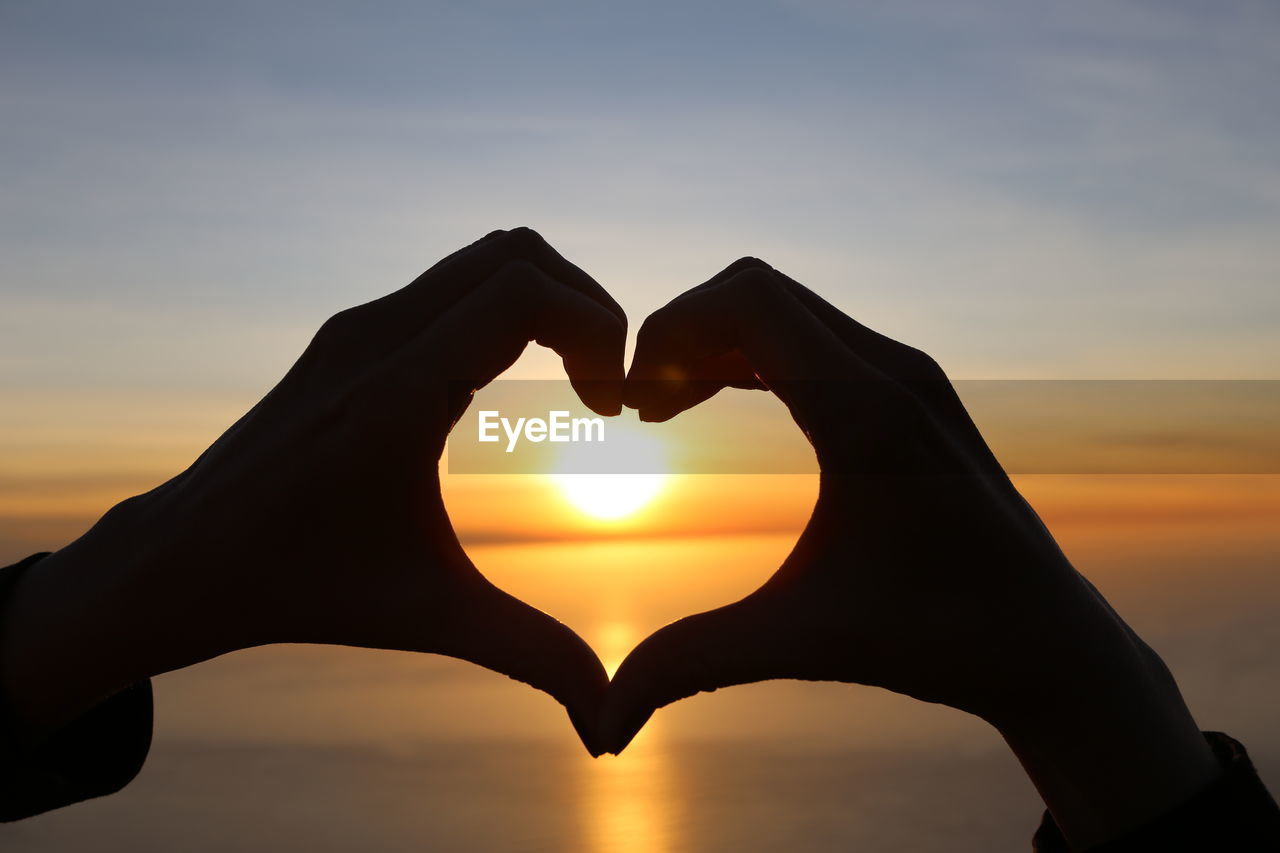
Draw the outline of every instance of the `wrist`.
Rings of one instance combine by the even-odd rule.
[[[1069,687],[1041,707],[1002,717],[997,726],[1039,791],[1059,827],[1074,847],[1083,848],[1106,841],[1141,825],[1184,802],[1212,783],[1221,771],[1162,660],[1134,637],[1131,655],[1118,653],[1115,665],[1097,670],[1088,678],[1074,676]]]

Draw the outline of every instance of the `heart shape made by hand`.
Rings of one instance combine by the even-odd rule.
[[[767,679],[788,678],[866,683],[997,719],[1030,687],[1041,695],[1054,695],[1056,687],[1044,672],[1084,670],[1102,663],[1061,637],[1127,633],[1098,594],[1070,566],[1039,519],[1011,485],[941,369],[929,356],[860,325],[786,275],[753,258],[743,258],[650,316],[641,327],[622,398],[644,421],[665,422],[729,387],[766,390],[780,398],[816,453],[822,473],[818,499],[803,532],[774,575],[739,601],[673,622],[644,640],[623,661],[603,694],[585,740],[591,752],[620,752],[658,707],[702,691]],[[1059,631],[1055,642],[1044,641],[1046,625]]]
[[[620,752],[657,708],[701,691],[779,677],[874,685],[980,715],[1004,734],[1072,839],[1101,840],[1187,799],[1221,773],[1163,664],[1068,561],[996,461],[941,368],[929,356],[864,327],[770,265],[746,257],[646,318],[625,370],[626,317],[600,285],[527,228],[493,233],[436,264],[403,289],[331,317],[285,377],[181,474],[113,508],[91,530],[23,576],[4,624],[7,714],[29,723],[33,744],[140,679],[239,649],[274,642],[332,643],[444,654],[470,661],[540,688],[561,702],[591,753]],[[671,622],[635,647],[610,679],[595,652],[570,629],[491,583],[468,558],[445,511],[438,468],[446,439],[474,393],[510,368],[531,340],[555,349],[583,403],[604,417],[634,407],[643,421],[665,422],[728,387],[766,390],[779,398],[813,448],[821,472],[817,499],[802,533],[770,578],[740,600]]]
[[[1116,684],[1140,666],[1143,646],[1069,563],[991,454],[942,370],[928,356],[864,327],[762,260],[743,258],[645,319],[630,368],[625,368],[626,314],[598,283],[527,228],[495,232],[437,263],[403,289],[331,317],[285,377],[181,475],[112,509],[83,539],[48,560],[46,589],[76,588],[76,605],[55,604],[103,661],[122,661],[54,698],[59,707],[26,709],[53,725],[139,678],[241,648],[272,642],[317,642],[430,652],[468,660],[544,690],[561,702],[591,752],[620,751],[656,708],[700,691],[777,677],[868,683],[998,720],[1033,701],[1071,707],[1071,673],[1113,673]],[[643,421],[664,422],[729,387],[765,390],[779,398],[813,448],[821,473],[817,501],[803,531],[775,574],[739,601],[670,623],[636,646],[610,679],[595,652],[569,628],[494,585],[479,572],[459,542],[441,495],[439,465],[447,436],[475,393],[512,366],[531,340],[555,349],[583,403],[604,417],[634,407]],[[99,614],[114,599],[142,612],[128,634],[102,628]],[[92,572],[100,565],[129,566],[127,581]],[[175,638],[165,643],[139,643],[138,637]],[[59,636],[61,647],[75,647],[76,636]]]

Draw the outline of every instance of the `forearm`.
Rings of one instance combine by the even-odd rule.
[[[1082,849],[1120,836],[1179,806],[1213,783],[1222,771],[1184,702],[1171,675],[1156,655],[1130,635],[1130,642],[1117,641],[1109,666],[1063,676],[1064,692],[1039,708],[1000,721],[997,726],[1019,759],[1073,849]]]
[[[22,737],[36,743],[111,695],[150,676],[204,660],[234,648],[233,626],[216,624],[217,597],[205,579],[197,583],[165,554],[160,536],[148,536],[125,508],[117,508],[79,539],[28,569],[11,593],[0,628],[0,692]]]

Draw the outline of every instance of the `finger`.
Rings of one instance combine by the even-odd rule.
[[[568,261],[538,233],[525,226],[508,231],[496,232],[469,248],[450,257],[389,298],[392,307],[396,310],[408,310],[422,317],[436,316],[446,307],[512,261],[527,261],[542,269],[546,274],[596,301],[626,324],[625,312],[600,284],[580,268]]]
[[[772,271],[794,296],[834,333],[871,365],[892,378],[902,380],[935,379],[942,373],[937,364],[925,353],[864,326],[791,277],[758,258],[747,256],[739,259],[706,282],[692,289],[677,299],[716,287],[744,270],[755,269]]]
[[[977,460],[1000,467],[943,370],[932,357],[922,351],[893,339],[862,324],[838,309],[817,294],[782,272],[776,272],[792,294],[856,353],[881,372],[895,379],[924,403],[940,422],[948,425],[954,438],[962,443]]]
[[[851,350],[787,290],[785,283],[770,270],[752,266],[734,273],[717,284],[681,296],[647,318],[640,330],[623,398],[627,405],[639,409],[641,420],[665,420],[683,411],[690,396],[685,386],[700,364],[735,350],[742,353],[755,375],[787,404],[803,428],[815,417],[823,396],[820,379],[885,379]]]
[[[599,716],[599,742],[606,752],[620,753],[658,708],[696,694],[734,685],[791,676],[783,639],[786,633],[778,628],[778,613],[771,613],[757,595],[728,606],[679,620],[659,630],[636,647],[618,668],[605,697]]]
[[[590,646],[565,625],[483,580],[469,596],[442,652],[466,660],[532,686],[549,694],[564,706],[577,733],[590,753],[596,757],[604,751],[598,736],[598,718],[600,706],[608,686],[608,676],[602,664]]]
[[[681,377],[681,385],[667,388],[667,393],[672,395],[672,407],[682,411],[696,406],[710,398],[726,387],[754,390],[768,390],[756,375],[748,360],[739,352],[734,350],[725,353],[714,355],[691,367],[688,376]],[[674,301],[678,302],[686,295],[698,293],[730,279],[740,272],[750,269],[770,269],[769,265],[757,258],[747,256],[735,261],[703,283],[691,289]],[[640,393],[633,389],[633,395]]]
[[[329,363],[325,373],[331,381],[337,368],[364,370],[398,348],[429,325],[439,313],[467,292],[469,284],[458,277],[448,275],[448,271],[457,267],[462,258],[474,255],[486,246],[491,246],[508,232],[496,230],[439,261],[407,286],[372,301],[345,309],[330,317],[317,332],[305,358],[298,364],[312,363],[321,356]]]
[[[705,282],[687,291],[678,298],[697,293],[716,286],[730,279],[739,273],[751,269],[758,269],[769,270],[773,268],[761,259],[751,256],[745,256],[736,260]]]
[[[621,412],[621,392],[624,373],[625,324],[597,301],[551,277],[526,260],[507,263],[487,279],[483,285],[451,309],[443,322],[423,333],[405,355],[412,369],[432,371],[437,378],[442,370],[447,378],[465,383],[468,391],[478,390],[512,365],[531,340],[548,347],[560,354],[567,374],[585,405],[603,415],[615,415]]]
[[[873,330],[844,313],[816,293],[784,273],[775,270],[775,274],[785,283],[791,293],[843,341],[883,373],[899,380],[933,379],[941,375],[941,370],[933,360],[923,352]]]
[[[725,388],[733,388],[747,390],[768,390],[767,386],[759,379],[746,356],[736,349],[703,360],[691,366],[688,375],[681,377],[680,382],[660,381],[662,387],[656,390],[665,398],[667,407],[673,414],[693,408],[708,400]],[[633,387],[630,392],[633,397],[642,396],[644,392]],[[650,414],[649,420],[657,420]]]
[[[747,360],[737,351],[718,352],[703,359],[701,363],[690,368],[689,375],[679,378],[706,381],[723,380],[722,387],[764,388]],[[754,257],[743,257],[732,263],[706,281],[677,296],[666,308],[674,310],[689,297],[705,291],[731,279],[739,273],[753,269],[770,270],[768,264]],[[705,400],[720,389],[701,394],[697,401]],[[662,379],[675,379],[669,372]],[[691,402],[689,408],[696,404]]]
[[[755,269],[772,271],[794,296],[834,333],[871,365],[892,378],[903,380],[934,379],[943,377],[941,369],[927,354],[864,326],[791,277],[758,258],[747,256],[739,259],[706,282],[688,291],[676,300],[716,287],[744,270]]]
[[[693,374],[696,380],[717,383],[724,387],[752,390],[768,390],[745,355],[736,349],[703,361],[694,367]]]
[[[507,231],[496,231],[440,261],[403,288],[365,304],[341,312],[328,324],[338,332],[353,327],[360,329],[363,337],[380,340],[379,352],[392,351],[439,320],[448,309],[508,263],[517,260],[525,260],[541,268],[544,272],[598,302],[626,325],[625,314],[613,298],[589,275],[565,259],[538,234],[527,227]]]
[[[438,261],[421,274],[420,278],[436,272],[442,272],[447,269],[458,259],[481,246],[489,243],[499,237],[508,233],[505,229],[494,229],[479,239]]]
[[[611,295],[590,275],[567,259],[538,233],[526,227],[516,229],[518,241],[523,241],[523,253],[517,256],[531,261],[553,278],[592,298],[616,316],[625,328],[627,321],[626,313]],[[522,245],[517,241],[517,249]]]

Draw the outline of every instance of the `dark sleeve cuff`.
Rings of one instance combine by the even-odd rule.
[[[14,821],[77,802],[119,791],[138,774],[150,749],[153,716],[152,691],[149,679],[115,694],[35,746],[27,743],[0,695],[0,821]],[[0,571],[0,612],[6,603],[11,590],[23,573],[48,554],[37,554]]]
[[[1217,781],[1188,801],[1141,827],[1116,839],[1079,851],[1072,851],[1047,810],[1033,839],[1035,853],[1203,853],[1207,851],[1230,853],[1280,851],[1280,809],[1259,777],[1243,745],[1221,732],[1204,732],[1205,738],[1225,771]]]

